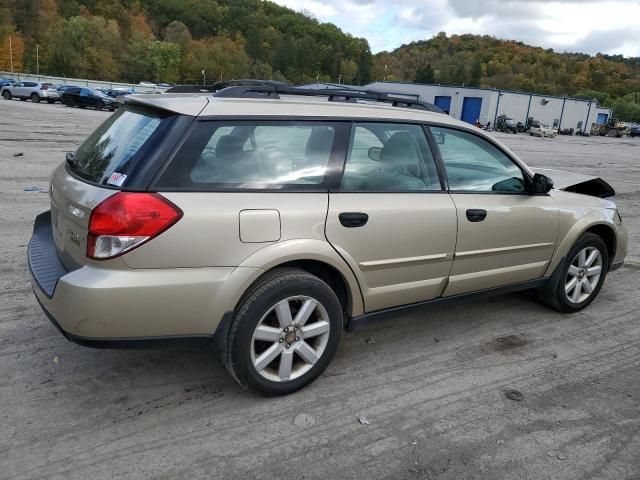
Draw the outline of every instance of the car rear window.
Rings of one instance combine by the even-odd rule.
[[[90,182],[103,185],[123,186],[138,162],[142,161],[146,149],[160,133],[162,125],[167,122],[170,116],[163,113],[131,106],[125,106],[116,113],[112,114],[105,122],[92,133],[78,149],[69,167],[73,173]]]
[[[194,190],[229,189],[285,189],[289,188],[312,189],[322,188],[326,184],[331,162],[337,159],[334,154],[339,123],[294,121],[261,121],[231,122],[201,121],[192,131],[158,182],[157,188],[178,188]]]

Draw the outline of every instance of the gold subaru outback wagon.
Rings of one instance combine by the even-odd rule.
[[[275,84],[230,87],[214,93],[132,96],[53,172],[50,184],[51,210],[37,216],[28,254],[35,295],[48,317],[70,341],[94,347],[137,347],[187,342],[215,349],[238,384],[265,394],[283,394],[299,389],[319,376],[335,354],[342,332],[376,316],[403,308],[535,288],[542,302],[567,314],[585,308],[598,295],[607,273],[621,266],[626,252],[626,233],[615,204],[605,198],[615,193],[602,179],[553,171],[535,172],[493,137],[439,112],[428,104],[380,93],[332,90],[314,92]]]

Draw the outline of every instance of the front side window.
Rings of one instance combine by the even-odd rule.
[[[295,187],[300,188],[320,188],[326,181],[338,125],[333,123],[315,122],[289,122],[263,121],[226,123],[210,121],[204,121],[197,125],[176,155],[158,183],[160,186],[176,188],[240,188],[250,189]]]
[[[472,192],[522,193],[526,191],[524,176],[520,168],[505,154],[490,142],[473,134],[457,130],[440,127],[430,127],[441,154],[451,191]]]
[[[434,161],[423,130],[419,125],[380,123],[356,123],[353,128],[348,155],[341,185],[342,191],[427,191],[442,190]]]

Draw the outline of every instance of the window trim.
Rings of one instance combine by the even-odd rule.
[[[346,136],[349,132],[348,122],[341,119],[334,120],[330,117],[315,118],[305,117],[244,116],[207,116],[203,117],[197,117],[168,156],[163,166],[158,171],[150,185],[149,190],[160,192],[203,192],[272,193],[278,192],[287,193],[328,193],[336,183],[336,177],[341,176],[346,150],[344,146],[347,142]],[[161,180],[193,132],[201,125],[207,123],[217,123],[221,126],[264,125],[274,124],[298,126],[302,124],[315,124],[319,126],[336,126],[336,132],[327,167],[324,182],[317,184],[244,184],[247,187],[237,186],[242,184],[216,183],[203,183],[180,187],[171,187],[160,185]]]
[[[457,128],[448,125],[426,124],[425,126],[429,131],[430,136],[432,137],[439,164],[446,179],[447,189],[448,193],[453,194],[469,194],[492,195],[503,195],[532,196],[531,190],[531,186],[533,182],[533,178],[530,174],[521,164],[494,142],[487,138],[483,135],[475,133],[466,129]],[[481,191],[461,190],[451,189],[446,171],[445,163],[440,150],[431,131],[431,127],[453,130],[472,135],[482,140],[487,142],[495,148],[517,167],[521,171],[525,185],[525,192]]]
[[[393,119],[379,119],[375,120],[361,119],[352,119],[349,134],[348,141],[346,145],[343,165],[336,186],[330,190],[330,193],[369,194],[399,194],[403,193],[414,194],[447,193],[447,189],[446,185],[443,181],[442,173],[429,138],[425,129],[426,124],[422,122],[406,120],[400,121]],[[373,123],[391,125],[395,124],[404,125],[412,125],[418,128],[422,132],[425,137],[427,148],[433,159],[440,185],[440,190],[347,190],[341,188],[349,152],[355,137],[355,130],[358,125]]]

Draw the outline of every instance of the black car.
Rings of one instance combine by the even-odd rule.
[[[631,127],[629,135],[632,137],[635,137],[640,136],[640,125],[636,125]]]
[[[67,106],[84,108],[89,107],[102,110],[106,109],[113,111],[118,107],[118,103],[115,99],[108,96],[103,93],[93,89],[84,87],[73,87],[68,89],[61,94],[61,101]]]

